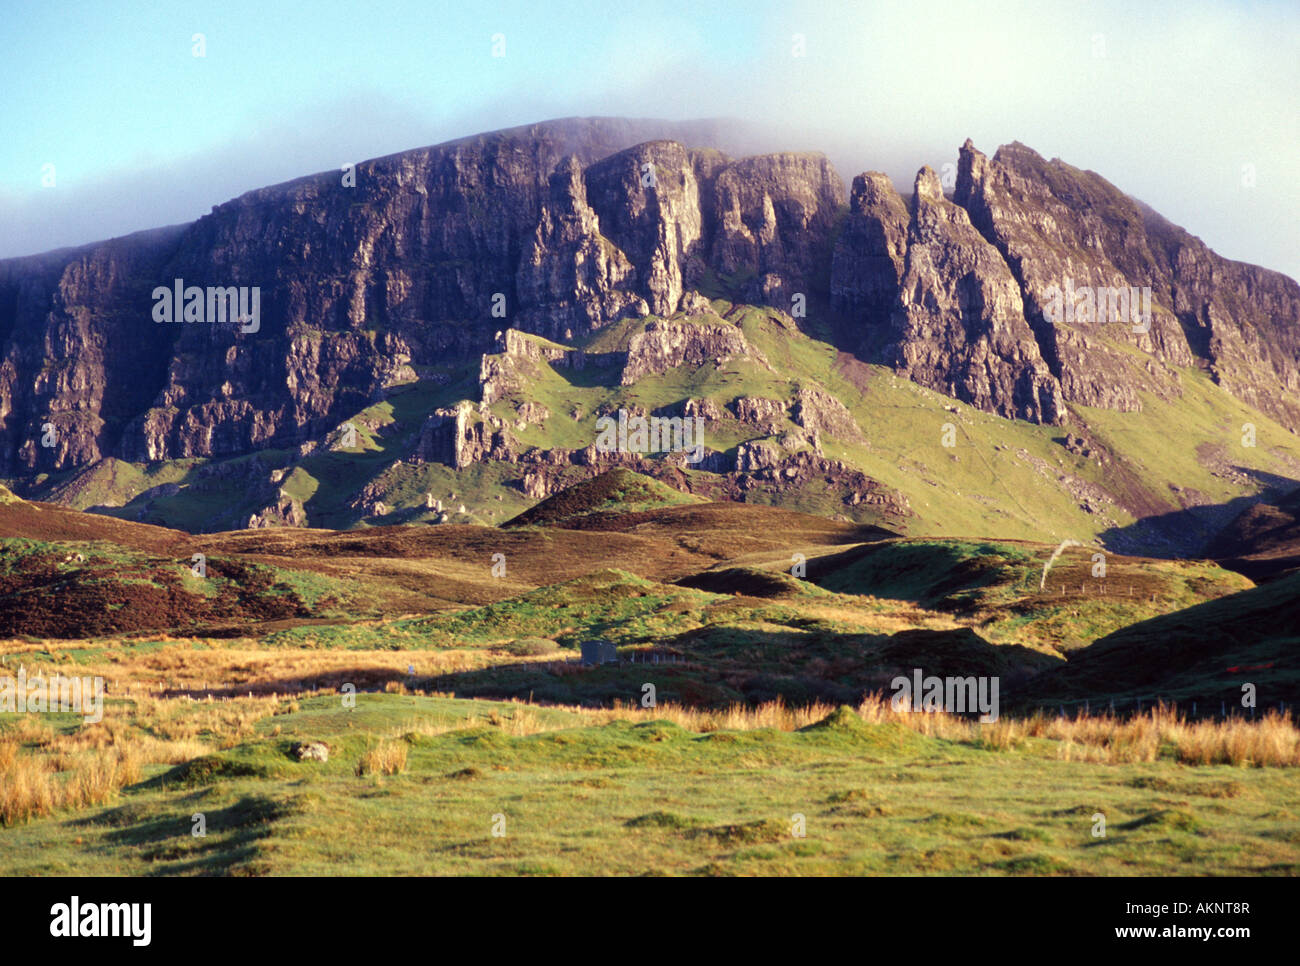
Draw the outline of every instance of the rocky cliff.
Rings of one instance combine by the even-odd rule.
[[[1008,144],[990,158],[965,143],[954,196],[946,199],[933,172],[923,168],[906,202],[882,174],[859,175],[845,206],[844,183],[820,155],[780,154],[738,159],[688,143],[700,131],[646,122],[593,120],[534,125],[402,153],[249,193],[189,224],[40,256],[0,261],[0,472],[19,479],[82,467],[107,457],[144,462],[303,446],[393,389],[458,365],[482,366],[483,402],[511,379],[495,339],[507,329],[565,343],[627,318],[658,317],[627,348],[621,384],[683,365],[740,357],[774,367],[737,332],[691,328],[665,317],[705,305],[700,292],[829,322],[846,351],[994,414],[1041,423],[1067,423],[1070,404],[1137,410],[1144,392],[1177,397],[1180,367],[1201,366],[1232,395],[1294,427],[1300,412],[1300,285],[1277,273],[1228,261],[1095,175]],[[258,287],[261,310],[255,332],[212,322],[154,322],[152,291],[179,279],[186,287]],[[1150,327],[1052,318],[1050,297],[1068,278],[1074,287],[1150,287]],[[431,415],[420,445],[454,463],[510,450],[507,427],[492,427],[453,407]]]
[[[961,149],[954,200],[969,211],[972,222],[1003,256],[1023,291],[1025,312],[1066,401],[1119,410],[1139,409],[1141,389],[1165,396],[1177,393],[1178,377],[1174,368],[1200,364],[1229,392],[1295,429],[1300,413],[1300,285],[1280,274],[1218,257],[1200,241],[1127,196],[1099,176],[1055,160],[1049,162],[1019,142],[1001,147],[990,160],[967,141]],[[1050,321],[1048,307],[1051,289],[1064,287],[1067,277],[1074,289],[1150,288],[1150,324],[1096,317]],[[1135,367],[1130,347],[1138,350],[1143,361]]]

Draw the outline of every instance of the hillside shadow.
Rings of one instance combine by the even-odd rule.
[[[960,610],[974,602],[979,591],[1009,582],[1008,570],[1026,570],[1025,561],[1006,559],[1003,548],[992,541],[969,542],[965,544],[935,542],[931,544],[903,543],[881,536],[865,545],[811,559],[807,563],[806,578],[810,582],[837,593],[888,598],[945,610]],[[1015,577],[1016,586],[1023,585],[1024,575]]]
[[[1300,578],[1298,574],[1121,627],[1070,654],[1068,662],[1044,673],[1033,684],[1033,702],[1075,704],[1086,698],[1104,694],[1124,704],[1145,700],[1148,707],[1155,701],[1198,702],[1202,710],[1243,712],[1243,683],[1256,686],[1259,709],[1294,705],[1300,697],[1300,669],[1294,659],[1300,639]]]
[[[607,708],[617,703],[640,705],[646,683],[654,684],[657,700],[702,709],[722,709],[737,703],[751,705],[777,700],[793,706],[816,702],[855,704],[871,693],[891,693],[891,682],[900,675],[910,678],[917,667],[924,675],[998,677],[1003,694],[1017,691],[1025,681],[1059,660],[1019,645],[993,645],[968,628],[945,630],[912,629],[891,634],[838,633],[821,627],[783,632],[703,627],[656,641],[621,645],[618,664],[583,666],[575,648],[563,648],[550,659],[508,662],[478,669],[419,676],[388,668],[358,667],[337,669],[310,679],[284,678],[207,692],[217,698],[274,693],[290,695],[322,690],[335,691],[350,683],[361,693],[402,689],[465,698],[521,699],[535,702]],[[599,627],[585,637],[600,638]]]
[[[793,706],[813,703],[856,704],[869,694],[891,692],[891,682],[920,668],[924,676],[998,676],[1004,703],[1033,676],[1059,663],[1057,659],[1020,645],[994,645],[969,628],[942,630],[913,629],[889,634],[838,633],[821,627],[786,632],[704,627],[656,641],[619,645],[620,662],[593,666],[582,664],[576,647],[563,647],[549,659],[501,663],[486,668],[420,676],[399,669],[356,666],[303,677],[285,677],[203,690],[174,689],[163,693],[165,697],[221,700],[256,695],[302,696],[339,691],[347,683],[359,694],[395,691],[438,693],[460,698],[520,699],[538,703],[607,707],[617,703],[640,705],[644,683],[654,683],[658,700],[700,709],[722,709],[737,703],[751,705],[778,700]],[[597,625],[584,638],[599,639],[603,628]]]
[[[102,839],[110,845],[138,850],[143,858],[156,863],[155,874],[168,875],[187,874],[228,875],[258,856],[258,843],[270,835],[274,823],[292,814],[292,809],[281,803],[256,795],[246,795],[224,808],[208,808],[201,805],[202,792],[186,797],[193,802],[192,813],[202,813],[207,835],[194,837],[191,807],[187,806],[182,814],[144,815],[138,805],[127,804],[72,822],[74,826],[90,829],[109,826]]]
[[[574,388],[607,388],[612,384],[617,386],[626,360],[626,353],[602,353],[599,358],[588,355],[583,366],[552,366],[553,370],[567,383]]]
[[[1249,508],[1261,503],[1270,503],[1300,488],[1300,482],[1283,476],[1242,466],[1232,466],[1233,470],[1253,480],[1261,489],[1257,495],[1237,497],[1222,503],[1193,506],[1161,514],[1144,517],[1127,526],[1106,528],[1097,538],[1102,546],[1113,552],[1166,559],[1204,556],[1215,537]]]

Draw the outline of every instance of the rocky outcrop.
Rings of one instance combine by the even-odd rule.
[[[107,455],[119,455],[124,425],[148,405],[167,382],[174,332],[159,332],[147,312],[149,292],[178,243],[183,229],[172,228],[140,233],[100,244],[25,258],[0,261],[0,471],[16,476],[87,465]]]
[[[518,461],[517,443],[506,424],[497,417],[477,412],[473,403],[463,400],[455,406],[439,408],[427,418],[418,435],[411,457],[415,462],[437,462],[460,469],[485,460]]]
[[[822,387],[814,385],[800,387],[795,396],[793,411],[794,422],[812,434],[825,434],[838,437],[846,441],[864,442],[863,432],[845,406]]]
[[[1294,425],[1300,413],[1300,366],[1300,286],[1284,275],[1220,258],[1198,240],[1127,196],[1099,176],[1041,156],[1018,142],[1001,147],[990,160],[967,141],[961,150],[955,200],[969,211],[972,222],[1001,252],[1022,286],[1026,312],[1067,401],[1120,410],[1140,409],[1139,391],[1147,390],[1167,397],[1180,391],[1175,368],[1201,364],[1233,395]],[[1052,317],[1051,301],[1068,284],[1075,291],[1150,289],[1150,318],[1101,318],[1102,312],[1077,311],[1073,320]],[[1135,347],[1148,358],[1145,366],[1135,366],[1123,345]]]
[[[779,400],[767,398],[742,396],[736,399],[730,404],[729,408],[737,420],[749,427],[765,435],[770,435],[779,431],[787,418],[787,404]]]
[[[681,415],[688,417],[698,417],[708,422],[720,420],[724,414],[722,409],[710,399],[703,399],[687,398],[681,406]]]
[[[817,286],[813,279],[820,267],[845,193],[842,180],[822,155],[784,153],[745,159],[723,169],[714,182],[715,233],[710,260],[713,269],[728,276],[748,278],[737,294],[745,301],[790,309],[794,294],[810,295]]]
[[[897,304],[891,315],[887,340],[878,355],[895,369],[919,383],[999,415],[1052,424],[1065,417],[1059,386],[1043,359],[1024,314],[1019,286],[996,249],[974,229],[964,209],[944,199],[937,174],[925,167],[916,177]]]
[[[911,514],[906,498],[840,460],[829,459],[820,453],[808,450],[791,451],[772,442],[759,440],[743,444],[738,448],[735,480],[740,494],[758,489],[770,491],[774,488],[803,488],[817,482],[838,490],[846,507],[870,506],[884,508],[893,515],[903,517]]]
[[[864,327],[886,323],[897,304],[905,261],[909,215],[906,207],[887,176],[878,172],[868,172],[855,177],[850,202],[850,212],[834,249],[832,268],[831,302],[834,309]],[[870,331],[859,331],[856,336],[864,343],[870,342]]]
[[[707,364],[722,365],[736,358],[742,358],[767,368],[771,368],[763,354],[749,344],[741,330],[732,325],[660,320],[651,320],[644,330],[630,339],[626,362],[620,380],[621,385],[631,385],[648,376],[662,374],[680,367],[697,367]]]
[[[955,200],[969,211],[973,223],[1000,250],[1023,290],[1024,310],[1067,401],[1120,410],[1140,410],[1139,389],[1159,387],[1166,396],[1175,387],[1173,373],[1163,365],[1158,379],[1136,369],[1120,345],[1131,344],[1159,362],[1185,366],[1193,362],[1179,323],[1159,297],[1153,301],[1149,332],[1134,331],[1145,324],[1128,319],[1103,322],[1098,311],[1064,312],[1064,300],[1074,293],[1151,286],[1151,257],[1136,204],[1094,175],[1048,164],[1018,143],[1000,149],[995,160],[986,159],[968,140],[961,151]]]
[[[320,741],[295,742],[290,749],[294,758],[299,761],[314,761],[325,763],[329,761],[329,747],[327,743]]]
[[[687,277],[700,274],[706,215],[702,201],[703,184],[723,162],[721,155],[696,153],[674,142],[657,141],[637,146],[592,165],[586,172],[587,195],[600,220],[602,231],[636,266],[636,289],[652,313],[667,316],[676,311],[686,288]]]
[[[585,332],[625,315],[647,315],[651,309],[644,298],[635,293],[636,271],[627,256],[600,231],[599,220],[588,203],[582,169],[576,157],[567,157],[551,176],[549,197],[542,209],[539,224],[523,249],[516,277],[520,308],[518,325],[553,339],[571,339],[575,332]]]
[[[508,329],[497,333],[495,342],[498,351],[510,356],[529,359],[557,366],[569,368],[580,368],[585,364],[588,354],[562,345],[546,342],[513,329]]]
[[[246,529],[253,529],[275,527],[304,527],[308,525],[308,518],[301,503],[281,491],[277,500],[250,516],[245,526]]]
[[[864,357],[890,366],[916,382],[1000,415],[1053,424],[1066,418],[1059,385],[1041,354],[1033,331],[1025,319],[1019,286],[999,252],[973,227],[964,209],[944,199],[938,177],[925,167],[917,176],[909,212],[885,176],[870,172],[855,179],[850,215],[835,249],[831,304],[849,319],[850,331]]]

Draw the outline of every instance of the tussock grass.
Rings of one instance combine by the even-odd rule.
[[[357,767],[357,776],[376,775],[395,775],[405,770],[407,765],[408,747],[404,742],[394,741],[385,741],[375,748],[368,750],[362,757]]]
[[[107,803],[122,789],[141,782],[148,766],[182,764],[211,753],[214,747],[226,750],[252,737],[257,721],[274,714],[281,701],[273,697],[207,704],[179,698],[159,698],[143,695],[125,704],[108,707],[102,721],[62,727],[45,715],[6,715],[0,722],[0,824],[10,826],[65,809],[78,809]]]
[[[103,726],[78,728],[54,717],[52,747],[38,750],[0,734],[0,769],[23,794],[7,793],[3,834],[15,874],[77,873],[219,874],[371,874],[702,873],[711,869],[736,874],[1185,874],[1190,861],[1202,872],[1295,874],[1298,842],[1288,835],[1300,773],[1284,766],[1297,734],[1289,720],[1189,722],[1160,707],[1140,718],[1009,716],[990,724],[946,714],[895,711],[886,697],[850,706],[768,704],[707,710],[675,706],[603,708],[373,693],[348,708],[327,694],[292,702],[243,699],[247,714],[269,713],[233,751],[217,752],[220,734],[192,737],[207,753],[178,769],[143,768],[150,780],[131,784],[130,767],[107,740],[145,743],[123,704],[109,706]],[[337,753],[308,772],[284,760],[289,744],[301,740],[326,740]],[[149,706],[163,724],[210,712],[205,705],[168,699]],[[209,811],[210,839],[196,842],[176,816]],[[492,838],[488,819],[501,810],[511,819],[509,839]],[[1105,815],[1110,835],[1099,848],[1092,833],[1097,811]],[[250,834],[245,811],[266,815]],[[71,823],[58,812],[67,806],[85,812]],[[367,843],[366,851],[339,847],[354,840]]]
[[[897,723],[924,735],[995,751],[1019,749],[1033,738],[1056,743],[1055,755],[1064,760],[1110,763],[1154,762],[1171,748],[1173,757],[1183,764],[1286,767],[1300,766],[1300,731],[1289,716],[1272,711],[1257,720],[1191,721],[1170,707],[1160,704],[1139,717],[1119,718],[1108,714],[1062,718],[1039,713],[1023,718],[1005,717],[990,723],[941,712],[921,713],[894,710],[889,699],[871,696],[855,709],[866,724]],[[819,703],[793,708],[776,701],[752,707],[736,705],[719,712],[665,704],[649,710],[630,705],[604,710],[568,709],[592,724],[620,721],[664,720],[696,733],[766,729],[794,732],[835,714],[835,706]]]
[[[794,731],[811,725],[825,718],[835,710],[834,706],[818,703],[800,707],[789,707],[779,700],[753,706],[736,704],[721,710],[700,709],[668,703],[661,704],[651,709],[643,709],[638,706],[621,704],[606,710],[595,710],[578,708],[568,709],[580,715],[590,724],[602,724],[614,721],[636,721],[659,720],[671,722],[686,730],[701,733],[725,731],[745,731],[770,728],[780,731]]]
[[[11,740],[0,745],[0,823],[8,826],[64,808],[80,808],[106,803],[120,787],[138,782],[141,778],[141,760],[133,748],[114,748],[88,751],[71,760],[24,752]]]

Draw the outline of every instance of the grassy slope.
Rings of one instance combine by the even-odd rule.
[[[839,712],[822,729],[692,732],[661,722],[590,724],[575,712],[490,701],[364,693],[350,712],[334,696],[281,700],[277,713],[229,736],[215,721],[240,718],[245,692],[269,686],[398,687],[556,700],[636,703],[649,679],[663,701],[724,705],[735,700],[826,698],[919,662],[930,673],[1001,673],[1009,701],[1016,668],[1049,667],[1054,624],[1030,621],[999,637],[1035,585],[1048,545],[910,540],[861,545],[846,542],[852,528],[808,519],[809,575],[827,587],[784,578],[779,599],[707,593],[617,571],[600,571],[471,609],[429,617],[305,626],[247,640],[125,644],[109,641],[4,648],[31,668],[106,674],[118,696],[127,682],[219,681],[240,698],[227,704],[110,698],[104,729],[205,745],[174,753],[177,766],[150,765],[115,798],[0,830],[12,874],[789,873],[1147,874],[1300,872],[1293,806],[1300,776],[1295,768],[1186,767],[1161,752],[1141,763],[1097,763],[1056,739],[998,742],[996,726],[975,742],[927,736],[891,723],[867,725]],[[536,569],[511,548],[511,567],[534,579],[572,554],[562,544],[594,535],[608,552],[630,534],[451,527],[333,535],[299,531],[215,535],[216,547],[256,549],[268,559],[351,562],[373,576],[391,559],[414,560],[413,548],[476,535],[539,545]],[[1163,594],[1213,598],[1242,580],[1206,565],[1110,558],[1110,578],[1142,575]],[[593,635],[614,640],[624,653],[674,653],[689,663],[580,670],[547,665]],[[779,511],[694,504],[655,511],[649,523],[688,540],[696,518],[753,530],[756,513],[799,519]],[[384,778],[355,774],[363,755],[397,740],[407,753],[404,773]],[[709,522],[699,522],[710,542],[754,562],[777,554]],[[1132,620],[1129,600],[1103,596],[1072,602],[1097,622]],[[299,764],[287,755],[294,740],[326,740],[332,749],[328,765]],[[1051,572],[1062,579],[1092,564],[1083,549],[1063,555]],[[74,716],[50,716],[50,722],[79,747]],[[208,837],[190,835],[193,813],[206,815]],[[1097,811],[1110,823],[1105,841],[1091,836]],[[807,820],[806,838],[790,834],[795,812]],[[507,819],[505,838],[490,835],[497,814]]]
[[[293,618],[354,617],[374,606],[375,601],[361,582],[264,563],[255,563],[220,555],[205,557],[206,574],[196,575],[190,558],[156,556],[108,541],[40,541],[22,538],[0,539],[0,635],[73,638],[154,631],[201,634],[216,627],[241,626],[250,630],[265,621]]]
[[[1196,699],[1213,710],[1223,703],[1240,708],[1243,682],[1255,685],[1258,708],[1272,708],[1283,702],[1293,707],[1300,697],[1300,574],[1293,574],[1268,584],[1121,627],[1072,657],[1071,661],[1038,681],[1036,690],[1043,701],[1079,701],[1090,695],[1108,694],[1123,702],[1156,694],[1186,703]]]
[[[625,667],[579,676],[558,672],[548,661],[517,661],[501,656],[519,642],[542,639],[566,661],[583,641],[601,637],[618,645],[625,660],[657,653],[682,661],[663,680],[664,698],[717,707],[735,701],[754,703],[780,696],[789,702],[857,700],[863,692],[883,689],[895,672],[923,664],[929,673],[992,673],[1008,675],[1007,699],[1025,697],[1025,676],[1044,669],[1096,637],[1177,608],[1231,594],[1250,582],[1211,564],[1111,558],[1108,582],[1091,577],[1091,558],[1062,557],[1051,571],[1055,579],[1078,574],[1088,589],[1063,595],[1038,591],[1038,577],[1051,549],[1040,545],[957,544],[941,541],[901,541],[861,546],[810,559],[807,574],[835,593],[769,568],[719,567],[687,579],[705,589],[656,582],[619,570],[605,570],[455,613],[326,628],[312,626],[276,631],[263,640],[276,647],[393,648],[411,651],[461,649],[484,652],[453,673],[436,676],[430,686],[459,693],[507,697],[532,695],[551,702],[604,704],[635,698],[636,668]]]
[[[779,312],[716,302],[715,310],[742,328],[749,342],[765,354],[774,372],[746,361],[674,371],[612,391],[566,383],[567,370],[543,370],[542,396],[571,445],[584,445],[594,438],[594,426],[567,419],[569,410],[591,413],[600,403],[657,408],[690,396],[709,398],[722,405],[742,395],[789,399],[800,385],[820,384],[846,405],[866,435],[866,442],[826,439],[827,455],[845,460],[907,496],[917,516],[909,521],[909,533],[948,536],[977,534],[1048,541],[1094,538],[1112,528],[1133,524],[1134,515],[1115,507],[1105,517],[1088,511],[1058,478],[1063,472],[1102,489],[1115,488],[1118,473],[1135,478],[1139,499],[1172,512],[1182,507],[1167,487],[1170,480],[1184,481],[1207,502],[1224,502],[1243,491],[1205,466],[1200,455],[1207,448],[1245,470],[1285,476],[1300,464],[1300,443],[1275,422],[1217,390],[1198,370],[1183,371],[1184,396],[1170,404],[1147,394],[1141,413],[1120,413],[1077,407],[1074,417],[1121,456],[1121,467],[1101,465],[1066,451],[1057,440],[1081,427],[1044,427],[995,417],[894,376],[889,370],[844,359],[832,346],[801,335]],[[626,347],[630,335],[644,327],[644,319],[614,325],[584,343],[589,350],[609,351]],[[733,422],[707,442],[713,449],[728,450],[754,433]],[[798,503],[803,494],[794,493],[787,505],[810,512],[844,513],[843,504]],[[1260,444],[1253,449],[1240,446],[1242,422],[1256,425]],[[529,442],[542,446],[553,425],[529,428]],[[958,443],[953,449],[942,446],[943,425],[952,422]]]
[[[888,541],[814,559],[809,564],[808,577],[831,591],[901,600],[946,613],[977,627],[989,640],[1072,651],[1122,627],[1251,587],[1249,579],[1205,561],[1168,561],[1103,554],[1106,570],[1102,577],[1093,558],[1096,547],[1067,548],[1049,570],[1044,588],[1043,569],[1056,549],[1049,545],[1018,542],[911,539]]]

